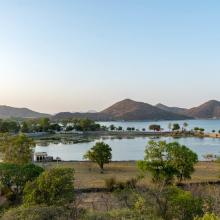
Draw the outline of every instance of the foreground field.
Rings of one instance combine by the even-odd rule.
[[[96,164],[89,162],[61,162],[57,163],[49,163],[45,165],[47,169],[54,167],[70,167],[75,169],[75,189],[90,188],[101,188],[105,187],[105,180],[111,177],[115,178],[119,181],[125,181],[134,177],[140,175],[140,173],[136,166],[136,162],[113,162],[105,166],[104,174],[101,174],[99,169]],[[186,182],[200,182],[215,181],[219,180],[220,172],[220,164],[213,162],[199,162],[195,167],[195,171],[192,176],[192,179]],[[139,184],[150,183],[150,176],[146,175],[144,179]]]

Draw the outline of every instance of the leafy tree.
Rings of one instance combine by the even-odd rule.
[[[102,172],[104,168],[104,164],[109,163],[111,161],[112,157],[112,152],[111,154],[112,149],[110,148],[108,144],[106,144],[103,142],[97,142],[84,156],[85,159],[88,159],[92,161],[92,162],[96,162],[99,166]]]
[[[24,185],[25,187],[26,182],[31,181],[32,181],[36,178],[43,172],[43,168],[40,167],[33,164],[18,165],[14,164],[1,163],[0,166],[0,180],[2,192],[6,194],[6,196],[10,199],[15,199],[23,193]]]
[[[0,132],[3,133],[11,132],[12,133],[17,133],[19,131],[20,127],[18,123],[19,122],[8,120],[0,120]]]
[[[203,132],[206,130],[204,128],[200,128],[200,131]]]
[[[167,144],[166,142],[162,141],[159,142],[149,141],[148,145],[145,151],[145,157],[144,161],[138,161],[138,167],[143,171],[149,171],[152,175],[152,180],[155,182],[160,183],[161,181],[167,184],[171,183],[176,176],[180,182],[183,179],[187,179],[191,178],[191,175],[194,170],[194,165],[198,160],[197,155],[185,146],[179,144],[175,142]]]
[[[35,146],[35,142],[30,138],[23,134],[20,134],[16,136],[3,135],[1,138],[0,143],[1,151],[3,154],[3,161],[5,162],[17,164],[23,164],[31,162],[32,158],[33,149]]]
[[[42,131],[46,131],[45,132],[49,130],[50,124],[50,119],[48,118],[41,118],[39,123],[41,128],[42,128]]]
[[[176,171],[176,176],[180,182],[184,179],[190,179],[191,177],[191,175],[194,171],[194,165],[198,162],[198,158],[197,154],[190,150],[190,149],[183,145],[181,145],[177,142],[175,142],[167,144],[167,150],[169,154],[170,158],[169,159],[171,163],[174,167]]]
[[[24,190],[24,201],[25,205],[29,206],[30,205],[44,204],[49,205],[62,205],[70,203],[74,200],[74,170],[70,168],[53,168],[42,173],[35,181],[27,183]]]
[[[61,126],[57,123],[53,123],[49,125],[49,130],[52,131],[61,131]]]
[[[23,121],[25,122],[22,122],[21,127],[21,132],[26,133],[30,132],[29,131],[29,128],[27,122]]]
[[[123,130],[122,126],[119,126],[118,129],[118,131],[122,131]]]
[[[72,126],[67,126],[66,129],[66,131],[71,131],[75,128]]]
[[[155,203],[151,204],[155,207],[156,207],[157,212],[162,219],[167,220],[173,219],[184,220],[193,220],[195,216],[199,216],[203,214],[202,207],[203,209],[203,204],[201,200],[201,199],[196,198],[195,199],[191,193],[178,188],[173,186],[168,186],[170,187],[164,187],[159,190],[151,190],[151,192],[150,192],[155,199]],[[153,197],[149,199],[153,200]]]
[[[100,130],[100,124],[95,123],[95,121],[88,119],[75,119],[74,122],[74,129],[78,131],[95,131]]]
[[[109,127],[111,131],[115,130],[115,126],[112,124],[113,125],[109,125],[111,126]]]
[[[154,124],[153,124],[149,126],[149,130],[158,131],[162,130],[161,129],[160,125]]]
[[[176,131],[180,129],[180,125],[178,123],[174,123],[172,129],[174,131]]]
[[[184,121],[183,126],[185,130],[188,126],[188,123],[186,122],[185,123]]]

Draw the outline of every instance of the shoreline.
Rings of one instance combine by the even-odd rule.
[[[155,132],[145,131],[147,132],[139,131],[87,131],[85,132],[68,132],[50,133],[46,133],[30,134],[26,133],[26,135],[34,139],[38,142],[44,142],[42,141],[48,142],[52,141],[57,142],[61,141],[63,142],[84,143],[93,141],[98,138],[103,137],[112,137],[120,139],[123,138],[129,138],[148,137],[152,137],[152,139],[156,139],[162,137],[184,138],[194,137],[195,138],[213,138],[218,139],[220,138],[220,134],[218,133],[208,133],[200,134],[202,133],[183,132],[175,132],[167,131]]]

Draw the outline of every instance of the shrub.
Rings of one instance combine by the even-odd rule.
[[[116,184],[116,181],[115,177],[109,177],[111,178],[105,179],[105,185],[108,190],[111,191],[115,188]]]
[[[68,219],[69,212],[68,210],[63,208],[64,207],[50,206],[34,206],[28,207],[20,206],[22,207],[14,208],[13,208],[6,212],[1,219],[4,220],[46,220],[51,219],[55,220]]]
[[[24,201],[25,205],[31,205],[44,204],[48,205],[48,206],[57,204],[60,205],[67,204],[73,201],[74,199],[74,187],[73,183],[74,179],[74,170],[70,168],[53,168],[53,169],[43,172],[35,181],[27,183],[24,190]]]
[[[200,217],[196,218],[194,219],[196,220],[220,220],[220,217],[219,217],[214,214],[206,213],[203,217],[199,218]]]
[[[2,194],[6,196],[10,201],[14,201],[21,195],[22,195],[25,185],[28,181],[32,181],[36,179],[44,170],[40,167],[33,164],[18,165],[14,164],[2,163],[0,165],[0,179]]]

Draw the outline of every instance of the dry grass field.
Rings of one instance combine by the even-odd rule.
[[[48,168],[59,166],[57,167],[70,167],[75,169],[75,188],[93,188],[105,187],[105,179],[113,177],[118,181],[125,181],[131,178],[139,175],[140,173],[136,166],[136,162],[112,162],[106,165],[105,168],[104,174],[101,174],[99,168],[95,163],[87,162],[61,162],[57,163],[49,163],[45,166]],[[195,171],[193,175],[192,174],[192,179],[187,182],[198,182],[215,181],[220,180],[219,175],[220,177],[220,164],[213,162],[199,162],[195,167]],[[149,175],[146,175],[144,179],[142,180],[140,184],[146,183],[150,183],[151,179]]]

